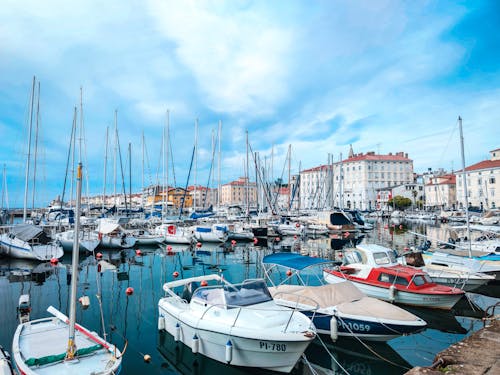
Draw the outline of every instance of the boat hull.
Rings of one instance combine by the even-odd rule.
[[[464,294],[434,294],[416,293],[408,291],[404,291],[399,289],[395,290],[394,295],[392,297],[390,288],[383,287],[357,281],[357,280],[348,277],[346,278],[355,284],[357,288],[369,296],[380,299],[385,301],[416,306],[432,308],[445,309],[449,310],[454,306],[463,295]],[[324,280],[330,283],[343,282],[347,279],[333,275],[325,271],[324,276]]]
[[[0,253],[13,258],[37,260],[42,261],[48,261],[54,258],[60,259],[64,253],[62,247],[57,244],[36,245],[32,246],[24,241],[20,240],[16,238],[12,239],[5,235],[0,235]]]

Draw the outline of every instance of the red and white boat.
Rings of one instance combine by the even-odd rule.
[[[342,266],[337,269],[324,269],[323,276],[326,282],[331,283],[343,282],[347,279],[354,283],[359,289],[369,296],[392,302],[430,308],[451,309],[466,292],[460,289],[436,284],[425,272],[409,266],[404,266],[397,263],[395,254],[393,250],[379,245],[371,244],[363,244],[345,252],[345,259],[346,265]]]

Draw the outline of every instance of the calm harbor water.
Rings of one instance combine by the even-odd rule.
[[[230,367],[192,353],[191,349],[173,341],[172,336],[157,331],[158,301],[163,295],[162,284],[173,279],[173,271],[179,272],[181,278],[220,272],[231,282],[239,282],[247,278],[263,277],[261,262],[263,256],[273,251],[292,251],[332,258],[336,249],[353,244],[357,240],[334,237],[303,241],[288,238],[267,243],[226,245],[205,244],[200,248],[173,245],[173,252],[167,253],[164,247],[152,248],[140,247],[142,256],[136,255],[136,248],[123,251],[102,251],[105,262],[99,267],[94,256],[80,256],[78,296],[88,295],[92,304],[85,310],[79,307],[77,313],[77,322],[103,336],[99,301],[96,295],[101,294],[102,308],[107,339],[122,348],[126,337],[128,345],[123,361],[122,374],[210,374],[219,372],[225,374],[266,373],[270,372]],[[482,327],[483,312],[464,298],[453,311],[437,311],[426,309],[410,309],[428,322],[428,328],[421,333],[392,340],[385,344],[362,343],[354,339],[333,343],[327,338],[322,339],[329,351],[317,340],[306,350],[307,361],[299,363],[294,373],[299,374],[325,373],[344,374],[344,369],[350,374],[402,374],[412,367],[430,365],[436,353]],[[47,307],[52,305],[67,315],[69,308],[68,299],[71,277],[69,270],[71,258],[67,253],[58,265],[10,259],[0,259],[0,315],[3,319],[0,331],[0,344],[10,351],[12,338],[17,325],[16,308],[20,294],[30,294],[32,307],[31,319],[35,319],[48,316]],[[375,229],[361,240],[389,245],[401,250],[409,244],[415,244],[416,238],[410,231],[435,233],[446,229],[423,224],[389,227],[380,222]],[[498,301],[499,287],[493,284],[482,291],[490,296],[474,295],[475,302],[483,308]],[[134,288],[134,294],[128,297],[125,292],[128,287]],[[145,353],[152,357],[150,364],[143,361]]]

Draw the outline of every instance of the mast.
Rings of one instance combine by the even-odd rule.
[[[194,157],[194,181],[193,202],[193,210],[196,211],[197,199],[197,187],[196,189],[197,181],[197,157],[198,149],[197,145],[198,137],[198,118],[196,118],[195,123],[195,139],[194,152],[195,150]]]
[[[167,115],[166,124],[166,134],[165,145],[166,149],[165,156],[165,172],[166,172],[165,176],[166,196],[164,193],[165,201],[165,210],[167,217],[168,215],[168,202],[169,180],[169,151],[170,147],[169,132],[170,123],[169,116],[169,110],[167,110],[167,112],[166,117]]]
[[[131,163],[132,165],[131,154],[131,144],[130,141],[128,145],[129,163],[129,193],[130,211],[129,211],[131,214],[132,206],[132,170]]]
[[[115,138],[114,159],[114,194],[114,204],[116,211],[117,209],[117,195],[116,191],[117,167],[117,147],[118,139],[117,118],[117,110],[115,109],[114,121],[115,123]]]
[[[142,132],[142,165],[141,192],[141,205],[144,209],[145,204],[144,199],[144,173],[145,165],[144,167],[145,148],[144,129]]]
[[[222,126],[222,122],[223,121],[219,120],[218,131],[218,174],[217,195],[217,207],[220,207],[221,199],[221,138]]]
[[[290,213],[291,211],[291,206],[290,208],[291,198],[291,144],[289,144],[288,153],[288,209]]]
[[[246,200],[246,216],[248,219],[249,215],[249,210],[250,200],[249,191],[250,187],[249,180],[250,175],[249,170],[249,163],[248,165],[249,159],[249,151],[248,134],[248,130],[246,130],[246,166],[245,170],[246,174],[246,196],[245,194]]]
[[[470,228],[470,224],[468,206],[469,206],[468,199],[468,193],[466,176],[465,169],[464,143],[463,133],[462,126],[462,120],[459,115],[458,120],[460,136],[461,153],[462,165],[462,175],[464,191],[465,206],[466,222],[467,228],[468,248],[469,257],[472,257],[471,245]]]
[[[76,351],[75,333],[76,313],[76,300],[78,272],[79,252],[79,242],[80,222],[81,200],[82,174],[82,165],[80,161],[77,168],[77,184],[76,201],[75,224],[74,237],[72,255],[71,291],[70,298],[70,307],[69,328],[68,347],[67,345],[66,359],[70,360],[74,359]]]
[[[37,106],[36,115],[36,124],[34,150],[34,158],[33,179],[32,202],[31,208],[34,209],[35,192],[36,188],[36,182],[37,160],[38,147],[39,129],[39,120],[40,98],[40,82],[38,82]]]
[[[108,147],[109,125],[107,128],[106,126],[105,150],[104,166],[103,185],[102,209],[102,213],[104,213],[105,208],[106,192],[106,184],[107,168],[108,148]]]
[[[30,166],[31,150],[31,143],[33,116],[34,97],[35,89],[35,83],[36,79],[34,75],[33,80],[31,97],[30,116],[29,125],[28,146],[28,150],[26,162],[25,185],[24,199],[23,216],[23,222],[26,222],[27,216],[27,207],[28,195],[29,173]]]

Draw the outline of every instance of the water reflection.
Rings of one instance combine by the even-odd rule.
[[[307,240],[286,237],[277,241],[272,238],[254,243],[204,244],[200,247],[184,245],[168,245],[157,247],[142,247],[119,251],[103,251],[101,260],[91,256],[80,256],[78,295],[88,295],[92,305],[87,309],[77,308],[77,322],[102,335],[106,334],[109,341],[116,342],[119,347],[123,347],[123,337],[128,338],[129,346],[123,362],[122,374],[158,373],[167,374],[190,373],[267,373],[262,371],[233,368],[199,356],[194,359],[189,347],[175,345],[171,336],[157,333],[158,301],[163,295],[162,287],[165,282],[175,280],[174,271],[180,279],[219,272],[230,282],[239,282],[247,278],[263,277],[261,262],[264,256],[274,251],[289,251],[336,260],[341,248],[355,246],[359,241],[374,242],[400,249],[419,243],[420,238],[411,232],[424,233],[443,239],[447,238],[447,226],[438,225],[403,223],[393,226],[387,222],[378,222],[374,230],[361,237],[338,235]],[[326,340],[335,360],[316,342],[306,352],[307,358],[316,373],[342,374],[341,365],[352,374],[403,374],[406,367],[431,364],[436,353],[483,326],[481,318],[485,308],[497,302],[500,292],[500,285],[489,285],[477,292],[493,296],[487,300],[483,295],[473,300],[485,300],[480,309],[466,300],[450,312],[422,309],[413,312],[429,323],[428,329],[421,333],[392,340],[386,345],[369,345],[374,351],[397,365],[392,365],[379,357],[356,341],[340,341],[334,344]],[[70,254],[66,254],[58,265],[0,258],[0,314],[3,326],[0,332],[0,344],[9,348],[17,325],[16,308],[20,294],[31,294],[32,319],[48,316],[46,309],[50,304],[68,315],[68,299],[71,274],[66,266],[71,263]],[[307,363],[300,363],[295,372],[301,374],[313,373]],[[143,360],[143,354],[150,354],[154,359],[147,365]],[[130,286],[135,292],[129,296],[125,293]]]

